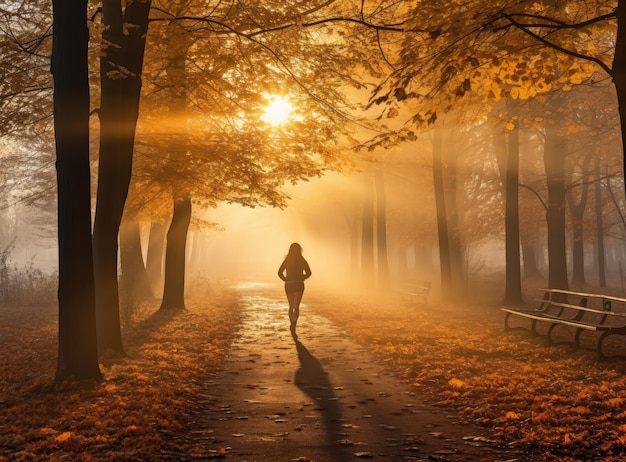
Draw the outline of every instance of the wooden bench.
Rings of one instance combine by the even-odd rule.
[[[554,334],[559,327],[572,328],[576,330],[572,342],[576,348],[581,348],[581,335],[585,332],[596,332],[600,334],[595,347],[600,361],[612,358],[626,358],[626,356],[618,355],[607,356],[604,349],[604,344],[607,338],[612,335],[626,335],[626,299],[603,295],[569,291],[558,289],[546,289],[543,299],[536,299],[541,303],[537,309],[527,309],[503,307],[500,309],[505,312],[505,330],[522,329],[529,330],[532,335],[540,335],[537,329],[539,322],[548,326],[546,334],[547,339],[550,344],[563,343],[555,341]],[[512,327],[510,321],[512,316],[528,319],[532,322],[529,327],[522,326]],[[621,311],[616,311],[615,307],[620,307]]]
[[[412,304],[416,300],[423,302],[425,304],[427,304],[427,298],[430,291],[431,285],[430,281],[421,281],[414,283],[406,283],[399,292],[403,296],[409,299]]]

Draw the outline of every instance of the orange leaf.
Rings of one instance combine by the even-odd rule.
[[[56,441],[59,442],[63,442],[71,438],[72,435],[71,432],[67,431],[56,436]]]

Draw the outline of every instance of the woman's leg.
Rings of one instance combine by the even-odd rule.
[[[288,313],[291,326],[295,325],[294,324],[294,301],[295,297],[293,292],[286,292],[286,294],[288,301],[289,305],[289,309]]]
[[[293,302],[289,304],[294,306],[293,307],[293,319],[292,323],[295,328],[295,326],[299,317],[299,307],[303,294],[303,292],[296,292],[292,294],[293,298]]]

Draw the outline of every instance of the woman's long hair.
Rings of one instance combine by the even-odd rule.
[[[288,253],[285,258],[286,263],[287,262],[295,262],[300,261],[303,259],[302,254],[302,248],[299,244],[294,242],[290,245]]]

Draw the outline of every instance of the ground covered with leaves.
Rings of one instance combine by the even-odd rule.
[[[157,302],[142,306],[132,324],[123,330],[128,359],[104,359],[101,368],[105,379],[99,383],[65,383],[55,389],[49,389],[55,373],[57,349],[57,306],[35,307],[0,307],[0,461],[12,460],[179,460],[190,457],[193,450],[185,436],[192,421],[195,394],[202,386],[208,372],[217,370],[228,349],[234,329],[239,323],[239,309],[235,294],[223,289],[214,288],[203,299],[188,301],[186,311],[172,315],[159,313]]]
[[[465,420],[484,426],[498,444],[525,449],[542,460],[563,462],[581,460],[622,461],[626,456],[626,361],[598,362],[595,352],[584,350],[576,351],[566,345],[547,346],[541,338],[534,338],[519,332],[503,332],[503,315],[497,306],[428,306],[407,303],[398,297],[356,297],[352,295],[319,295],[309,292],[305,297],[311,309],[335,321],[360,343],[372,349],[387,366],[425,396],[426,401],[437,405],[455,408]],[[614,346],[626,353],[626,344]]]
[[[457,412],[464,420],[483,426],[497,444],[526,450],[534,460],[555,461],[593,460],[616,461],[626,458],[626,360],[600,364],[595,353],[566,346],[546,346],[542,339],[503,330],[503,315],[496,306],[429,305],[409,304],[395,295],[359,297],[345,294],[309,292],[305,296],[302,322],[306,323],[306,310],[314,310],[336,322],[353,338],[374,351],[379,360],[422,395],[427,402]],[[0,307],[0,461],[45,460],[182,460],[195,458],[194,421],[198,421],[197,404],[206,376],[219,370],[241,316],[236,292],[216,287],[200,299],[190,300],[186,311],[172,316],[157,313],[158,303],[146,304],[124,331],[124,339],[129,358],[103,360],[101,367],[105,380],[94,384],[67,383],[50,390],[56,366],[57,307]],[[228,456],[217,451],[215,457]]]

